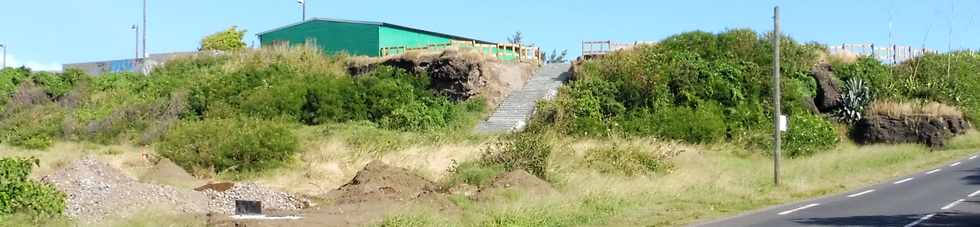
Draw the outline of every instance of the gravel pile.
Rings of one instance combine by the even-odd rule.
[[[262,201],[263,211],[283,211],[303,209],[309,206],[309,201],[286,193],[273,190],[251,183],[236,184],[225,192],[219,192],[209,189],[202,191],[185,190],[163,185],[143,183],[92,157],[72,162],[66,167],[50,175],[42,177],[42,181],[53,185],[67,195],[65,214],[87,223],[99,222],[109,216],[126,217],[143,210],[150,208],[178,213],[199,214],[210,213],[233,214],[235,207],[235,200],[247,200]]]
[[[210,189],[202,191],[209,199],[208,204],[212,213],[233,214],[235,210],[235,200],[244,200],[261,201],[263,211],[281,211],[298,210],[308,207],[310,203],[308,200],[297,197],[284,192],[275,191],[265,187],[252,183],[241,183],[236,184],[226,191],[220,192]]]
[[[84,159],[75,161],[66,167],[50,175],[43,177],[42,181],[50,183],[67,195],[65,213],[66,215],[88,221],[97,221],[111,215],[127,216],[131,212],[147,208],[167,209],[178,212],[189,213],[206,213],[208,208],[203,194],[197,192],[180,190],[167,186],[141,183],[112,167],[93,158],[89,157]]]

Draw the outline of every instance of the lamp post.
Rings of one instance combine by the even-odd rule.
[[[5,69],[6,67],[6,55],[7,49],[5,45],[4,44],[0,44],[0,48],[3,48],[3,60],[2,67],[0,67],[0,69]]]
[[[140,58],[140,38],[139,27],[136,26],[138,25],[132,24],[131,29],[135,31],[135,57],[133,60],[133,70],[135,70],[138,66],[138,62]]]
[[[142,57],[148,57],[146,49],[147,49],[146,40],[147,20],[147,1],[143,0],[143,8],[142,6],[143,14],[142,37],[142,52],[144,56]]]
[[[297,0],[298,4],[302,7],[302,21],[306,21],[306,4],[305,0]]]

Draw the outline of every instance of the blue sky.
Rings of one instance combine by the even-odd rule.
[[[896,44],[918,46],[945,51],[951,42],[953,49],[980,48],[980,27],[974,15],[980,14],[980,0],[915,1],[909,0],[851,1],[773,1],[700,1],[552,0],[393,0],[385,1],[371,0],[349,1],[323,0],[307,0],[309,16],[386,22],[491,41],[502,41],[516,31],[523,31],[527,41],[547,49],[568,49],[571,55],[578,56],[582,40],[655,41],[676,33],[695,30],[718,32],[731,28],[750,28],[760,31],[770,31],[772,6],[781,5],[784,32],[801,41],[815,41],[823,43],[869,43],[888,44],[891,30]],[[0,7],[0,43],[8,45],[8,65],[26,65],[41,69],[59,69],[62,63],[129,58],[135,55],[135,35],[129,26],[140,22],[140,0],[49,0],[43,1],[5,0]],[[295,0],[149,0],[148,48],[151,53],[195,50],[202,36],[236,25],[249,31],[245,43],[257,43],[256,33],[299,21],[302,13]]]

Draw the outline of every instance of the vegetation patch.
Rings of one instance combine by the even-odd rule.
[[[608,147],[603,147],[590,149],[585,156],[584,161],[588,167],[596,170],[602,173],[623,175],[628,176],[636,176],[668,170],[671,166],[668,159],[674,155],[667,152],[650,151],[640,147],[615,145]]]
[[[715,34],[697,31],[672,36],[652,45],[642,45],[630,50],[616,52],[599,59],[586,61],[576,68],[575,80],[562,90],[555,101],[543,104],[532,123],[567,134],[581,136],[606,136],[617,134],[657,137],[695,143],[735,142],[758,148],[772,146],[764,138],[771,133],[772,127],[770,71],[771,67],[771,34],[761,35],[745,28]],[[811,117],[813,98],[816,94],[816,82],[807,74],[816,63],[823,47],[816,44],[800,44],[787,37],[780,37],[782,44],[784,105],[783,112],[805,124],[827,126],[829,120]],[[794,145],[786,148],[790,153],[808,154],[814,152],[813,147],[824,148],[837,144],[834,127],[820,127],[821,130],[798,132],[809,135],[821,134],[814,138],[799,136],[786,136],[786,142]]]
[[[63,211],[65,207],[65,195],[48,184],[44,184],[31,180],[28,178],[34,166],[39,165],[39,160],[32,158],[0,158],[0,216],[16,213],[21,213],[44,217],[59,216]]]
[[[196,170],[209,169],[220,173],[225,171],[242,172],[253,172],[279,166],[290,159],[298,150],[298,142],[296,137],[287,125],[277,121],[242,118],[244,119],[219,119],[196,121],[188,121],[180,124],[157,145],[158,152],[188,170]]]
[[[499,166],[506,171],[520,170],[524,170],[542,179],[548,179],[548,167],[549,159],[552,153],[552,146],[542,136],[531,133],[519,133],[505,136],[486,148],[480,160],[481,165],[492,167]]]

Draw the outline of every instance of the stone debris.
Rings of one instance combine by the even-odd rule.
[[[216,191],[212,189],[206,189],[202,191],[209,199],[208,204],[211,212],[223,214],[234,214],[235,210],[235,201],[240,200],[261,201],[263,211],[286,211],[297,210],[309,207],[310,201],[284,192],[277,191],[251,183],[240,183],[233,186],[229,189],[222,192]]]
[[[143,183],[92,157],[87,157],[72,163],[52,174],[43,177],[42,181],[50,184],[66,194],[66,207],[64,212],[67,216],[91,223],[100,221],[109,216],[125,217],[146,209],[157,209],[166,212],[197,214],[214,213],[233,214],[235,200],[249,200],[262,201],[264,210],[275,211],[287,211],[308,208],[310,201],[284,192],[277,191],[251,183],[236,184],[227,190],[220,192],[210,189],[200,191],[178,189],[171,186]]]
[[[67,216],[88,221],[97,221],[111,215],[120,215],[124,216],[132,212],[147,208],[161,208],[184,213],[205,213],[207,209],[203,194],[190,191],[183,191],[169,186],[141,183],[135,179],[108,165],[93,158],[89,157],[84,159],[73,162],[66,167],[50,175],[43,177],[42,181],[53,185],[59,190],[66,194],[66,207],[64,212]]]

